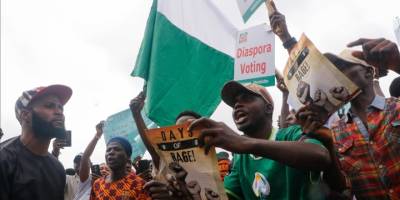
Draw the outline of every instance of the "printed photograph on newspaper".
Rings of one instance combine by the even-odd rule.
[[[284,79],[289,91],[289,96],[288,103],[296,110],[307,104],[311,103],[315,105],[321,106],[330,113],[333,113],[343,105],[359,94],[360,90],[353,82],[340,71],[322,54],[318,50],[305,34],[302,34],[300,40],[292,50],[284,70]]]

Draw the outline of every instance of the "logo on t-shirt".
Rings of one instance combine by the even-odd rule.
[[[258,197],[265,197],[269,195],[270,193],[270,186],[267,180],[264,176],[264,175],[258,172],[256,172],[255,175],[252,187],[253,189],[254,194]]]

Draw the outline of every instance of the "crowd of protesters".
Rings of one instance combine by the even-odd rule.
[[[244,84],[234,81],[227,82],[221,92],[221,98],[232,110],[232,118],[240,134],[225,124],[202,116],[193,111],[184,111],[176,117],[176,124],[190,123],[189,131],[203,126],[199,142],[207,154],[211,147],[218,147],[226,150],[217,154],[220,176],[229,199],[400,199],[400,99],[400,76],[390,84],[390,97],[385,98],[379,84],[379,79],[387,74],[388,69],[400,75],[400,53],[395,43],[385,39],[360,39],[348,44],[347,47],[362,46],[362,51],[347,50],[340,54],[325,53],[324,56],[357,85],[362,92],[347,105],[350,109],[331,115],[327,110],[311,101],[299,110],[291,109],[287,103],[289,92],[280,74],[276,75],[278,89],[282,92],[283,101],[276,131],[273,127],[273,113],[276,106],[272,97],[265,88],[256,84]],[[15,113],[22,130],[20,135],[2,142],[0,146],[0,200],[23,199],[65,200],[174,199],[201,199],[199,184],[195,181],[186,182],[185,178],[188,173],[177,163],[163,163],[156,151],[145,136],[147,128],[140,114],[145,102],[145,92],[141,92],[129,105],[140,136],[152,159],[144,160],[139,157],[131,161],[132,145],[123,137],[114,137],[108,141],[105,154],[105,164],[93,165],[90,159],[98,141],[102,137],[104,122],[95,125],[96,132],[83,153],[76,155],[73,161],[74,169],[66,170],[57,158],[64,143],[61,139],[65,134],[63,107],[73,94],[71,88],[63,85],[53,85],[25,91],[16,101]],[[276,11],[270,15],[270,23],[273,31],[279,38],[289,53],[298,41],[289,33],[284,15]],[[205,195],[207,199],[220,199],[220,194],[205,187]],[[167,169],[174,173],[174,179],[163,181],[162,174]],[[49,154],[48,149],[53,138],[53,151]],[[0,141],[3,134],[0,128]],[[338,87],[333,93],[340,92]]]

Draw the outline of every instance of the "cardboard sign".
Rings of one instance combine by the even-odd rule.
[[[274,76],[275,72],[275,36],[267,24],[262,24],[239,32],[237,36],[236,49],[234,72],[234,79],[242,83],[254,83],[265,86],[272,86],[275,84],[275,80]]]
[[[187,131],[188,125],[190,124],[185,124],[153,129],[149,129],[146,134],[146,135],[157,153],[160,157],[160,162],[163,163],[160,170],[163,177],[154,177],[157,179],[165,180],[167,175],[172,174],[167,167],[172,162],[176,162],[186,170],[188,174],[185,180],[187,183],[191,181],[197,181],[201,188],[201,197],[205,200],[205,188],[208,188],[219,194],[221,200],[227,199],[222,181],[221,182],[218,166],[215,148],[211,148],[210,152],[206,156],[203,148],[200,148],[198,138],[200,134],[200,130],[195,130],[192,132]]]
[[[143,156],[146,150],[146,149],[141,139],[137,128],[132,116],[131,111],[128,109],[108,117],[105,123],[103,132],[106,144],[111,138],[119,136],[123,137],[129,141],[132,147],[132,154],[131,159],[133,159],[137,156]],[[155,123],[154,123],[144,115],[142,111],[142,116],[147,127],[156,127]]]
[[[310,103],[321,106],[330,113],[333,113],[350,100],[360,93],[360,89],[344,74],[340,71],[323,55],[319,51],[309,39],[303,34],[297,44],[291,51],[289,59],[284,70],[284,79],[289,91],[289,97],[288,102],[293,108],[297,110],[306,104]],[[332,96],[332,88],[341,88],[336,95],[344,98],[340,100]]]
[[[243,19],[245,23],[246,22],[248,21],[248,20],[262,3],[265,1],[263,0],[237,0],[237,3]]]
[[[394,20],[394,30],[397,41],[397,44],[400,45],[400,17],[396,17]]]

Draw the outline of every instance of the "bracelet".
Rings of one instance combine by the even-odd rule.
[[[285,49],[289,49],[294,46],[297,42],[297,40],[293,37],[291,38],[287,41],[283,43],[283,45]]]

